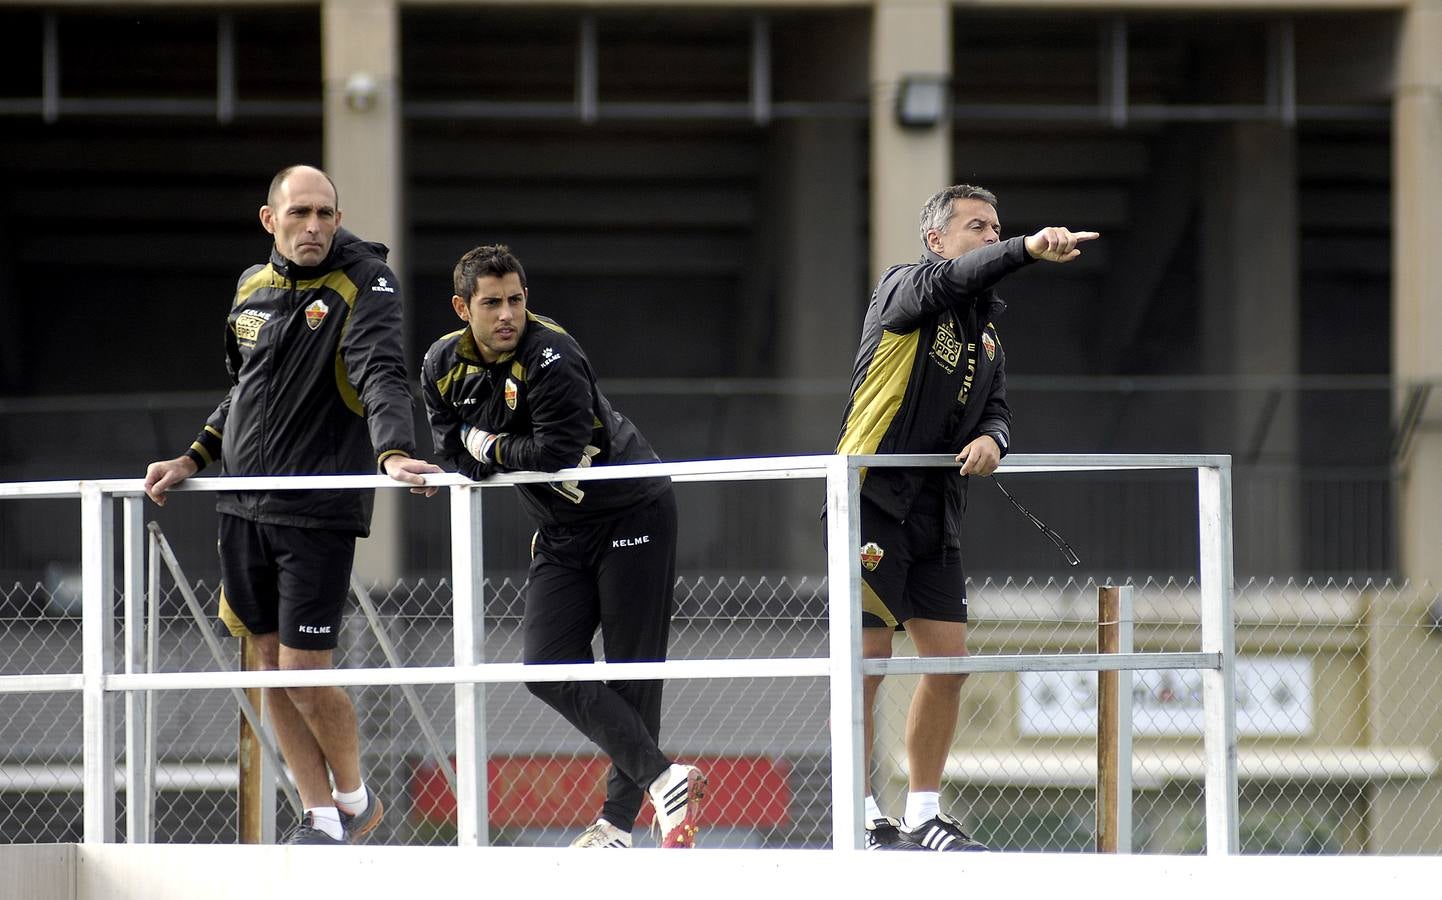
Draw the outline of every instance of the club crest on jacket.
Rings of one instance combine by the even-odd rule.
[[[317,299],[306,307],[304,312],[307,326],[313,331],[319,327],[329,311],[329,307],[320,299]]]

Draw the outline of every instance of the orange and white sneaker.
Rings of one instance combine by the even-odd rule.
[[[695,766],[674,763],[651,784],[647,792],[656,811],[655,822],[661,836],[660,844],[662,848],[693,848],[696,843],[700,803],[703,798],[707,781],[703,773]]]
[[[363,843],[382,821],[384,806],[380,799],[368,786],[366,792],[367,805],[359,814],[352,814],[338,806],[344,837],[348,843]]]

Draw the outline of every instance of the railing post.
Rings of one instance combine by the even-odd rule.
[[[1224,466],[1198,468],[1202,651],[1220,654],[1220,668],[1201,670],[1204,710],[1205,798],[1207,849],[1209,855],[1232,855],[1239,852],[1237,780],[1237,754],[1234,695],[1235,638],[1232,608],[1233,582],[1233,551],[1231,471],[1229,462]]]
[[[1118,714],[1119,729],[1117,743],[1118,778],[1117,815],[1117,853],[1127,854],[1132,852],[1133,790],[1133,730],[1132,697],[1134,674],[1132,670],[1119,670],[1117,674]],[[1119,615],[1119,652],[1124,655],[1134,653],[1134,588],[1130,584],[1119,587],[1118,601]]]
[[[1116,853],[1118,849],[1117,803],[1119,795],[1118,741],[1120,730],[1118,695],[1118,671],[1098,671],[1097,710],[1097,786],[1096,791],[1097,853]],[[1098,654],[1114,654],[1119,652],[1119,589],[1111,584],[1097,587],[1098,601]]]
[[[450,489],[451,505],[451,541],[453,581],[454,653],[456,667],[475,666],[484,660],[484,574],[482,544],[482,488],[453,485]],[[460,846],[484,846],[488,844],[487,805],[487,754],[485,742],[485,686],[469,681],[455,685],[456,744],[457,841]]]
[[[270,809],[273,822],[275,801],[273,783],[266,776],[265,756],[261,736],[245,715],[240,715],[238,726],[238,755],[237,820],[238,844],[270,844],[274,834],[266,835],[266,810]],[[245,672],[258,671],[262,669],[259,653],[254,641],[249,636],[238,638],[240,667]],[[261,688],[247,688],[243,691],[263,723],[266,713],[265,690]]]
[[[158,536],[147,531],[146,577],[147,619],[144,664],[146,673],[153,673],[158,670],[161,593],[160,595],[160,574],[161,566]],[[143,726],[144,742],[147,752],[144,759],[145,779],[153,788],[146,798],[145,818],[153,827],[149,838],[153,839],[153,828],[155,804],[156,743],[157,723],[155,693],[147,689],[144,693],[145,701],[145,714]]]
[[[859,543],[859,470],[844,456],[835,456],[827,465],[826,489],[829,603],[829,623],[833,845],[837,849],[860,849],[863,845],[862,808],[867,774],[864,770],[861,646]]]
[[[1128,669],[1098,672],[1097,760],[1097,851],[1105,853],[1131,853],[1132,759],[1132,728],[1131,705],[1132,673]],[[1133,650],[1132,627],[1132,586],[1103,585],[1098,587],[1098,653],[1130,654]]]
[[[124,607],[124,670],[128,675],[145,671],[146,621],[144,553],[145,549],[143,497],[128,496],[122,499]],[[151,839],[150,801],[154,787],[152,780],[153,770],[147,732],[147,691],[128,691],[125,696],[126,782],[126,839],[128,843],[149,843]]]
[[[113,564],[113,499],[95,484],[87,482],[81,485],[83,761],[83,839],[85,843],[113,843],[115,834],[114,747],[105,681],[112,668],[114,647],[113,610],[114,585]]]

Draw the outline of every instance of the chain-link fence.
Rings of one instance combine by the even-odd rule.
[[[1243,583],[1235,597],[1241,841],[1243,852],[1397,853],[1442,851],[1442,781],[1437,776],[1441,714],[1434,708],[1442,673],[1439,595],[1428,586],[1370,582]],[[1087,850],[1095,845],[1095,674],[1030,672],[972,675],[963,691],[961,725],[947,765],[943,802],[993,847],[1018,850]],[[823,678],[677,680],[666,687],[662,746],[672,757],[701,761],[711,773],[711,798],[703,812],[705,846],[812,847],[830,843],[828,688]],[[485,687],[492,844],[562,845],[599,812],[605,763],[565,721],[515,684]],[[679,579],[671,655],[674,659],[815,657],[827,654],[826,581],[819,577],[691,575]],[[155,692],[155,841],[234,842],[239,713],[229,691]],[[1144,852],[1196,852],[1204,849],[1199,678],[1194,672],[1138,672],[1134,689],[1134,848]],[[81,714],[79,694],[0,694],[0,841],[72,841],[81,838]],[[396,686],[352,689],[360,719],[366,779],[388,804],[379,842],[442,845],[454,841],[454,800],[413,709]],[[973,653],[1092,652],[1096,641],[1096,590],[1091,582],[1004,580],[970,584]],[[39,585],[0,588],[0,675],[79,672],[81,623],[62,594]],[[409,581],[371,590],[385,633],[407,667],[451,663],[450,587],[446,581]],[[1135,585],[1137,651],[1192,651],[1200,645],[1200,595],[1191,581],[1148,581]],[[878,698],[873,786],[885,812],[901,815],[907,778],[902,738],[913,678],[892,676]],[[238,642],[225,639],[226,659],[214,660],[172,586],[160,597],[156,672],[231,670],[238,665]],[[523,584],[508,579],[486,585],[486,647],[488,661],[518,662]],[[380,642],[359,613],[348,617],[339,665],[384,667]],[[416,686],[419,707],[452,754],[454,705],[450,686]],[[216,585],[199,581],[195,592],[214,609]],[[284,829],[294,814],[281,807],[276,818]],[[116,805],[122,835],[127,796]]]

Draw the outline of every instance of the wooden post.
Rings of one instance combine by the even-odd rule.
[[[1097,853],[1118,853],[1119,749],[1120,720],[1119,709],[1119,671],[1098,672],[1097,719]],[[1120,635],[1120,588],[1110,585],[1098,586],[1098,653],[1119,653]]]
[[[237,818],[238,842],[242,844],[259,844],[264,842],[263,831],[264,816],[263,804],[270,800],[264,788],[264,756],[260,738],[250,726],[246,716],[241,715],[239,725],[239,773]],[[259,670],[258,658],[253,641],[246,637],[240,639],[241,651],[241,667],[244,672]],[[264,716],[264,688],[245,688],[247,698],[260,715]]]

